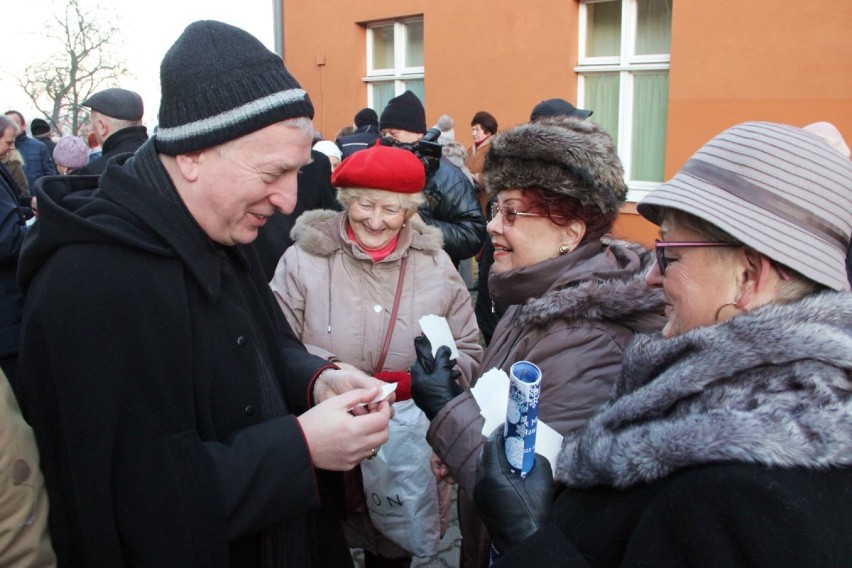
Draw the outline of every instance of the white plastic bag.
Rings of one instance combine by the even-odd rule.
[[[385,536],[416,556],[431,556],[438,552],[441,536],[437,484],[429,463],[432,451],[425,438],[430,422],[412,400],[394,404],[394,417],[390,420],[388,442],[383,445],[374,459],[361,462],[366,503],[374,526]]]

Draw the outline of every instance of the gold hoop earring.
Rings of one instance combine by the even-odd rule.
[[[714,321],[715,323],[719,323],[720,322],[719,318],[722,311],[725,307],[732,306],[736,306],[736,302],[728,302],[730,303],[726,303],[719,307],[715,315]]]
[[[566,254],[566,253],[571,251],[571,247],[570,246],[566,244],[562,244],[561,246],[560,244],[558,251],[560,256]]]

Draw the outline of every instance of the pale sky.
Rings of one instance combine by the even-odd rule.
[[[188,24],[196,20],[211,19],[223,21],[241,27],[255,36],[269,48],[274,50],[273,0],[161,0],[121,1],[115,2],[102,2],[106,10],[117,17],[118,27],[124,30],[122,47],[117,51],[135,77],[130,77],[120,86],[138,92],[144,100],[146,125],[155,125],[159,101],[159,66],[164,54]],[[14,18],[6,18],[5,54],[0,57],[0,112],[11,109],[20,110],[29,121],[40,115],[24,93],[17,85],[13,77],[27,65],[57,51],[51,48],[43,35],[46,21],[51,19],[52,6],[64,7],[65,2],[61,0],[15,0]],[[80,0],[82,6],[97,6],[96,0]]]

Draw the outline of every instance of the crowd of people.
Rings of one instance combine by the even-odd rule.
[[[420,97],[406,90],[381,109],[362,108],[333,141],[315,133],[311,98],[273,52],[244,30],[219,21],[198,21],[187,27],[161,60],[159,126],[149,137],[141,96],[123,88],[108,88],[87,97],[93,140],[53,134],[46,119],[27,120],[16,110],[0,115],[0,286],[0,475],[0,566],[182,566],[213,567],[354,566],[353,549],[361,549],[366,568],[409,566],[423,548],[391,531],[377,513],[373,483],[420,467],[429,481],[394,499],[424,503],[409,519],[421,533],[434,515],[438,542],[446,529],[452,491],[457,490],[461,567],[516,566],[848,566],[852,558],[852,308],[850,257],[852,226],[852,159],[840,133],[828,122],[799,127],[768,122],[738,123],[711,139],[671,178],[637,204],[638,213],[660,229],[652,249],[609,236],[628,195],[623,168],[611,136],[568,100],[547,98],[533,108],[528,122],[502,129],[487,110],[472,114],[470,148],[455,140],[456,121],[446,114],[429,123]],[[538,417],[564,437],[556,462],[536,454],[533,469],[521,477],[508,465],[503,427],[489,433],[472,388],[489,369],[508,370],[518,361],[531,361],[543,372]],[[439,316],[448,324],[451,345],[432,345],[420,327],[425,316]],[[480,270],[472,286],[465,268],[473,258]]]

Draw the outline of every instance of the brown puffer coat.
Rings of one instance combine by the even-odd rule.
[[[526,360],[534,363],[543,371],[539,418],[563,435],[581,427],[606,400],[621,368],[623,351],[636,332],[658,331],[665,323],[661,291],[648,289],[644,281],[644,270],[653,263],[653,255],[639,246],[622,242],[595,241],[582,245],[567,255],[501,274],[492,274],[489,280],[492,298],[511,305],[497,326],[481,367],[482,374],[495,367],[507,372],[515,361]],[[481,432],[483,421],[474,397],[467,390],[443,408],[431,423],[427,439],[460,486],[459,497],[463,539],[487,543],[487,537],[479,534],[479,523],[470,500],[475,480],[476,462],[485,439]],[[478,561],[466,560],[465,565],[487,565],[487,554]],[[471,552],[466,543],[464,553]]]

